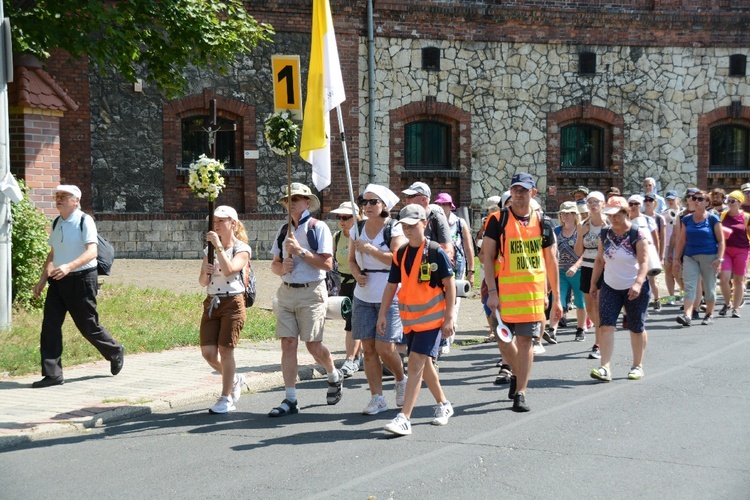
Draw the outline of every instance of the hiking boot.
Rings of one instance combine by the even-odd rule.
[[[683,326],[688,327],[690,327],[692,322],[691,318],[686,315],[680,315],[676,317],[676,322]]]
[[[595,344],[594,345],[591,351],[588,356],[588,359],[601,359],[601,355],[599,346]]]
[[[388,406],[383,396],[379,395],[373,395],[368,405],[363,409],[362,413],[365,415],[374,415],[388,410]]]
[[[531,410],[525,401],[525,396],[523,392],[518,392],[515,396],[512,408],[512,411],[517,412],[527,412]]]
[[[584,331],[582,328],[577,328],[575,336],[575,341],[580,342],[584,342],[586,337]]]
[[[449,419],[455,413],[450,402],[446,401],[447,402],[439,404],[435,407],[434,414],[434,418],[431,425],[437,425],[442,426],[447,424]]]
[[[384,427],[384,430],[391,433],[402,436],[409,435],[412,433],[410,421],[403,413],[399,413],[393,420]]]

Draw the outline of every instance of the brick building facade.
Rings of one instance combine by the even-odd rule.
[[[397,192],[415,180],[430,182],[434,192],[449,191],[461,205],[479,209],[484,198],[502,191],[516,170],[528,170],[538,177],[540,193],[550,211],[568,197],[571,187],[583,183],[599,189],[611,184],[636,193],[644,176],[656,176],[660,189],[738,185],[750,179],[749,166],[713,169],[711,163],[711,132],[723,126],[732,134],[750,129],[750,93],[746,66],[739,75],[736,66],[750,57],[750,7],[726,0],[580,0],[476,1],[472,2],[377,0],[374,10],[374,164],[370,165],[368,53],[366,2],[331,0],[347,99],[342,109],[355,192],[369,182],[381,182]],[[258,258],[267,258],[274,231],[284,216],[276,201],[285,187],[285,161],[269,151],[263,138],[263,121],[272,111],[270,55],[299,54],[302,60],[302,81],[305,88],[309,51],[311,0],[258,0],[249,5],[251,15],[275,27],[274,41],[243,57],[224,75],[186,67],[191,87],[183,98],[169,101],[146,84],[141,93],[118,77],[57,54],[44,67],[77,106],[59,116],[59,180],[80,185],[85,209],[93,212],[121,255],[132,257],[198,257],[204,208],[188,191],[183,160],[185,119],[207,115],[210,98],[217,98],[219,117],[236,127],[231,144],[232,163],[226,189],[217,202],[235,206],[249,226]],[[325,212],[349,197],[337,124],[332,113],[332,186],[319,194]],[[311,184],[310,167],[297,157],[293,163],[293,180]],[[569,147],[575,139],[598,149],[594,168],[581,148]],[[35,167],[28,162],[13,169],[28,177]]]

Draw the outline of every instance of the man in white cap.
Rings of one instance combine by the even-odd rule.
[[[414,182],[410,187],[402,191],[407,201],[407,204],[415,203],[423,207],[427,217],[427,227],[425,230],[425,237],[429,240],[437,242],[446,253],[453,263],[454,254],[453,241],[451,236],[449,224],[441,208],[436,205],[432,206],[430,204],[431,191],[427,184],[420,182]]]
[[[277,315],[276,336],[281,341],[282,355],[281,364],[286,396],[281,404],[270,411],[269,417],[279,417],[298,413],[296,386],[298,371],[297,349],[300,340],[304,342],[308,351],[318,363],[326,369],[328,379],[327,404],[336,405],[342,397],[344,374],[336,369],[330,352],[322,343],[326,312],[327,290],[325,280],[326,273],[332,269],[333,263],[332,235],[327,225],[311,217],[310,213],[320,208],[320,201],[305,184],[291,183],[291,192],[278,201],[291,213],[293,228],[288,228],[286,223],[282,226],[274,239],[272,250],[273,258],[271,266],[272,272],[281,277],[282,283],[277,292]]]
[[[68,312],[82,335],[109,361],[112,375],[117,375],[123,367],[125,348],[115,340],[107,330],[99,324],[96,298],[98,287],[97,258],[97,230],[93,218],[83,213],[80,209],[81,190],[75,185],[59,185],[54,191],[55,202],[60,215],[54,222],[48,241],[51,248],[43,267],[41,276],[33,291],[38,297],[49,283],[49,288],[45,299],[40,348],[43,378],[32,384],[32,388],[42,388],[64,384],[61,358],[63,347],[62,325]]]

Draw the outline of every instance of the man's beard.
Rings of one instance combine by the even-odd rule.
[[[719,200],[717,201],[712,201],[711,204],[712,207],[718,207],[723,206],[723,202]]]

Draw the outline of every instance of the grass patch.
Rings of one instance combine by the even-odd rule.
[[[102,404],[119,403],[124,403],[130,405],[140,405],[149,403],[153,401],[152,399],[143,398],[139,398],[135,400],[133,400],[126,398],[110,398],[102,400]]]
[[[201,294],[177,294],[166,290],[144,289],[128,286],[104,284],[98,299],[98,310],[101,322],[126,349],[128,354],[147,352],[158,352],[177,347],[199,345],[199,325],[202,312],[202,302],[205,296]],[[39,339],[43,313],[39,311],[14,311],[12,326],[9,330],[0,331],[0,373],[6,372],[12,375],[22,375],[40,371]],[[79,333],[68,315],[63,326],[63,362],[65,366],[100,360],[102,356]],[[244,327],[242,338],[254,341],[260,341],[274,338],[275,318],[272,312],[255,308],[247,309],[248,317]]]

